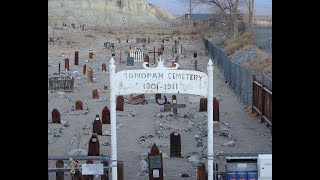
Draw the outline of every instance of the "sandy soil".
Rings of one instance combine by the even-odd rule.
[[[48,92],[48,156],[68,156],[68,152],[78,148],[88,150],[88,142],[91,136],[93,122],[96,114],[100,114],[104,106],[110,107],[109,96],[109,90],[104,90],[104,85],[109,85],[109,72],[101,72],[101,63],[108,64],[111,57],[111,50],[104,48],[103,43],[107,41],[115,43],[116,63],[116,72],[128,69],[142,69],[142,62],[136,63],[132,66],[126,66],[126,59],[125,50],[136,47],[143,48],[141,44],[135,44],[135,37],[150,37],[152,42],[145,47],[153,51],[153,47],[160,48],[162,35],[154,30],[142,35],[133,30],[129,31],[99,31],[90,30],[84,31],[67,28],[56,29],[53,34],[53,27],[48,27],[48,37],[62,37],[53,44],[48,42],[48,76],[58,72],[58,64],[61,63],[61,73],[75,77],[74,92]],[[117,142],[118,160],[124,161],[125,180],[147,180],[149,176],[141,176],[140,171],[140,155],[149,153],[152,144],[156,143],[163,156],[164,178],[168,180],[183,179],[195,180],[197,172],[196,167],[188,161],[188,157],[193,155],[199,158],[201,162],[207,163],[206,158],[201,158],[195,136],[200,136],[205,146],[203,154],[206,154],[207,137],[201,137],[200,132],[207,130],[207,112],[199,112],[200,96],[177,94],[177,103],[186,103],[186,108],[178,108],[178,119],[171,117],[172,112],[159,112],[163,108],[155,102],[154,94],[146,94],[146,98],[150,102],[146,105],[133,105],[124,103],[124,111],[117,111]],[[225,82],[223,76],[218,67],[214,64],[214,95],[220,100],[220,130],[228,128],[231,138],[221,135],[216,128],[214,135],[214,152],[272,152],[272,136],[270,130],[265,124],[261,124],[259,118],[245,111],[246,106],[242,104],[239,98],[228,86]],[[198,70],[206,73],[206,68],[209,58],[205,51],[201,38],[197,36],[185,35],[180,35],[180,43],[184,48],[179,60],[180,68],[186,70],[194,70],[189,61],[194,60],[192,52],[197,51]],[[178,132],[181,136],[183,158],[170,158],[170,139],[168,135],[173,132]],[[162,59],[166,60],[165,67],[171,67],[171,62],[174,58],[171,53],[172,39],[165,41],[165,50]],[[100,153],[104,155],[111,155],[110,145],[102,145],[110,143],[110,136],[99,136],[100,147]],[[51,124],[51,112],[55,107],[61,112],[61,120],[68,123],[68,128],[61,124]],[[82,67],[84,63],[93,69],[94,83],[87,83],[87,76],[82,74]],[[84,104],[84,111],[74,111],[75,100],[81,100]],[[70,68],[69,72],[63,71],[65,57],[70,58]],[[99,89],[101,99],[91,99],[93,89]],[[79,66],[74,66],[74,53],[77,49],[79,53]],[[87,62],[89,49],[94,50],[94,59]],[[161,125],[163,128],[161,137],[157,137],[156,131]],[[140,136],[149,136],[144,143],[139,143]],[[172,28],[162,29],[171,37]],[[55,161],[48,161],[49,167],[54,167]],[[103,130],[108,130],[110,125],[103,125]],[[56,173],[50,173],[50,179],[54,179]],[[120,64],[119,56],[120,50],[123,63]],[[180,176],[185,173],[191,176],[186,178]],[[165,94],[171,103],[171,94]],[[153,54],[150,54],[150,62],[153,62]],[[120,44],[115,38],[121,38]],[[181,118],[186,114],[190,118]],[[71,179],[66,173],[65,179]],[[192,125],[191,130],[188,130],[188,125]],[[178,39],[178,36],[173,36],[173,39]],[[224,144],[231,142],[231,146]],[[130,43],[125,43],[128,38]],[[65,42],[69,40],[69,44]]]

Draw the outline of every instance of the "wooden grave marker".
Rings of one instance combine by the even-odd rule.
[[[75,51],[74,65],[78,65],[79,61],[79,51]]]
[[[163,180],[163,166],[162,153],[160,153],[158,148],[155,143],[154,143],[151,149],[151,151],[152,152],[148,153],[148,158],[149,176],[149,180]]]
[[[99,115],[96,115],[95,119],[93,123],[93,133],[97,133],[98,135],[102,135],[102,123],[101,123]]]
[[[75,103],[75,110],[83,110],[83,104],[81,100],[77,100]]]
[[[94,89],[92,92],[92,99],[99,99],[99,93],[98,89]]]
[[[176,95],[173,95],[172,98],[172,104],[164,104],[164,108],[170,109],[170,112],[172,108],[173,110],[173,116],[176,117],[177,117],[177,108],[185,108],[186,106],[186,104],[177,104]]]
[[[83,67],[83,73],[85,76],[86,72],[86,64],[84,64]]]
[[[104,62],[102,65],[102,71],[106,71],[106,64]]]
[[[207,180],[207,176],[206,172],[205,165],[204,163],[199,163],[197,169],[197,180]]]
[[[102,111],[102,124],[110,124],[110,111],[107,106],[105,106]]]
[[[215,96],[213,99],[213,121],[220,121],[219,118],[219,102],[217,98]],[[199,112],[206,112],[207,110],[207,98],[201,98],[200,101],[200,107]]]
[[[170,135],[170,157],[179,157],[180,159],[181,155],[181,138],[180,134],[176,132],[172,132]]]
[[[93,74],[92,76],[93,73],[91,68],[89,67],[87,70],[88,83],[93,82]]]
[[[121,111],[123,111],[124,107],[124,97],[121,95],[117,97],[116,104],[116,110]]]
[[[88,156],[100,156],[100,147],[99,142],[98,135],[97,133],[93,133],[89,141],[88,148]]]
[[[67,58],[65,58],[65,71],[69,71],[69,59]]]
[[[89,50],[89,59],[92,60],[93,58],[93,51],[91,50]]]
[[[51,116],[52,114],[52,123],[61,123],[60,118],[60,113],[55,107],[52,111]]]

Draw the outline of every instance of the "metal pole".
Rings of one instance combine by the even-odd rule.
[[[214,158],[213,153],[213,68],[214,70],[213,65],[211,58],[210,58],[207,66],[208,78],[208,100],[207,104],[208,120],[207,125],[208,123],[208,154],[208,180],[212,180],[213,178],[213,162]]]
[[[109,64],[110,74],[110,115],[111,125],[110,123],[111,129],[111,158],[112,176],[112,180],[117,180],[117,155],[116,128],[116,107],[115,88],[115,68],[116,68],[114,59],[113,56],[110,60]]]

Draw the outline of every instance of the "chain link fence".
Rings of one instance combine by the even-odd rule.
[[[204,44],[209,53],[214,64],[218,65],[225,78],[226,82],[228,82],[230,87],[240,96],[243,102],[243,103],[252,105],[253,83],[253,75],[256,75],[256,79],[266,86],[266,87],[272,91],[272,81],[269,77],[262,73],[258,74],[253,74],[252,72],[245,68],[241,66],[230,61],[228,56],[221,50],[213,45],[212,42],[211,42],[206,39],[204,39]]]
[[[258,47],[262,50],[266,52],[271,55],[272,55],[272,26],[254,25],[253,28],[253,33],[255,38],[255,42]]]

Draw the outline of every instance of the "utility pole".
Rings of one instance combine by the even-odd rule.
[[[191,19],[191,0],[190,1],[190,8],[189,19]]]

